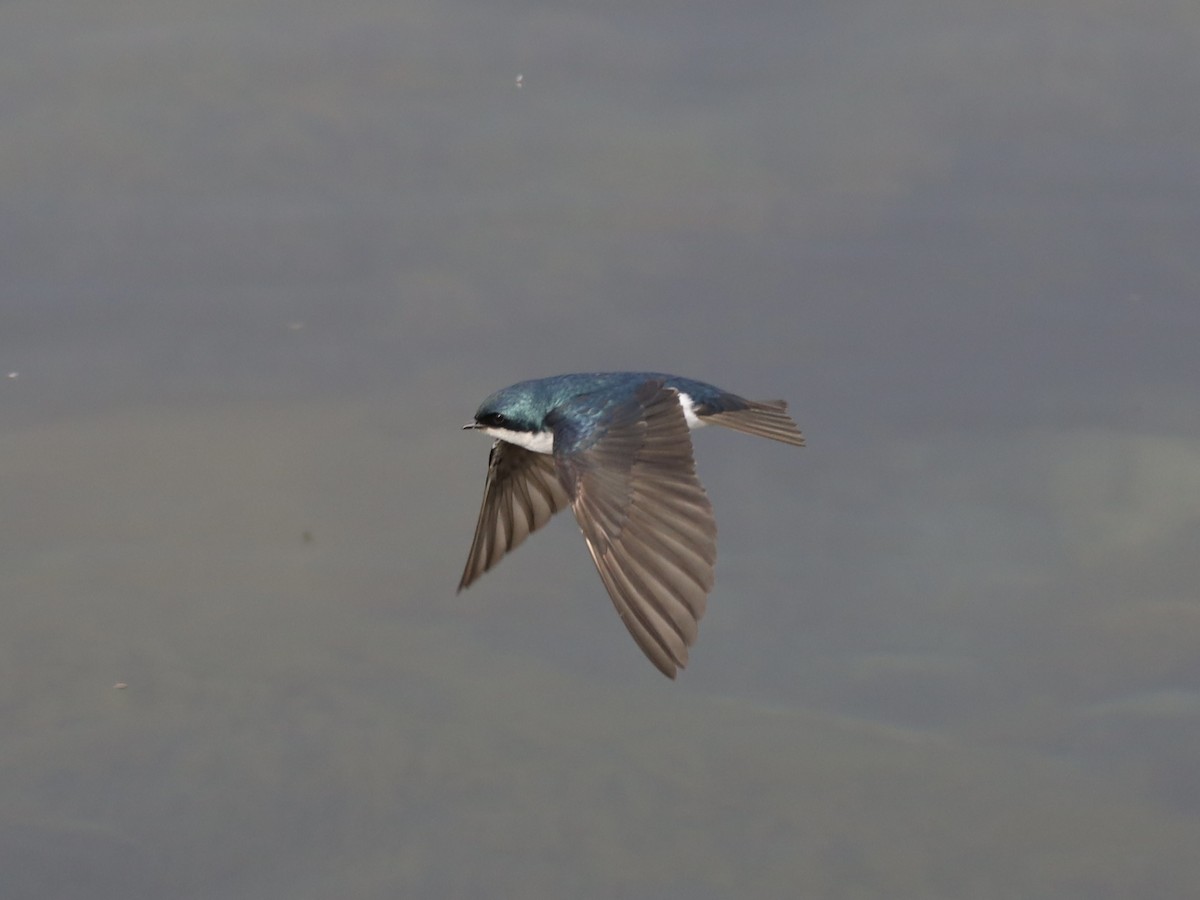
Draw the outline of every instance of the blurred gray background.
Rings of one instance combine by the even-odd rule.
[[[1200,887],[1200,4],[1125,0],[571,3],[533,0],[213,0],[7,0],[0,14],[0,895],[11,898],[975,898],[1184,898]],[[696,456],[721,526],[718,580],[688,671],[671,684],[642,658],[613,611],[568,513],[465,594],[454,595],[482,494],[488,442],[459,430],[486,393],[519,379],[579,369],[677,371],[758,399],[785,398],[810,441],[803,451],[712,429],[696,435]]]

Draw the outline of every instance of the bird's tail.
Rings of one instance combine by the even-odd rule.
[[[773,401],[746,401],[746,408],[709,414],[704,417],[705,423],[716,424],[742,432],[775,440],[795,446],[805,446],[805,440],[797,425],[786,412],[787,405],[784,400]]]

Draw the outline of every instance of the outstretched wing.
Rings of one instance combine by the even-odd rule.
[[[688,647],[695,642],[709,591],[713,587],[716,550],[716,527],[711,505],[696,475],[688,429],[676,391],[650,380],[613,411],[607,429],[598,440],[579,448],[555,448],[562,480],[571,489],[573,510],[600,575],[624,624],[650,661],[669,678],[687,663]]]
[[[484,496],[472,544],[458,590],[462,591],[498,562],[505,554],[520,545],[531,533],[545,525],[555,513],[571,502],[556,473],[555,461],[552,456],[535,452],[497,439],[491,449]]]

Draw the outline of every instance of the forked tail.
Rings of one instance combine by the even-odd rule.
[[[724,411],[711,414],[704,417],[704,422],[719,425],[742,432],[775,440],[795,446],[805,446],[805,440],[797,425],[786,412],[787,405],[784,400],[774,401],[746,401],[748,406],[743,409]]]

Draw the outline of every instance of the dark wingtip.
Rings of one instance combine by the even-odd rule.
[[[673,655],[668,659],[657,660],[647,655],[654,667],[670,680],[675,681],[680,670],[686,668],[686,662],[680,660]]]

